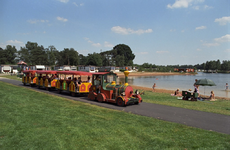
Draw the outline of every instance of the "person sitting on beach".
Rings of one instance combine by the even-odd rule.
[[[211,94],[209,98],[211,100],[215,100],[215,96],[214,91],[211,91]]]
[[[174,92],[174,96],[182,96],[181,92],[180,94],[179,92],[179,88]]]

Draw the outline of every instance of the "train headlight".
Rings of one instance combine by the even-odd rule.
[[[138,96],[139,92],[138,89],[137,91],[136,89],[135,94],[137,94]]]
[[[122,92],[121,95],[124,96],[125,96],[125,92]]]

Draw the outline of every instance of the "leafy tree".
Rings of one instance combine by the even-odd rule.
[[[6,51],[1,48],[0,49],[0,64],[6,64],[7,62],[7,57],[6,59],[7,54],[6,56]]]
[[[82,65],[86,65],[87,61],[87,56],[83,56],[82,54],[79,54],[79,64]]]
[[[59,53],[55,47],[53,46],[49,46],[46,50],[47,56],[48,58],[46,59],[48,59],[46,64],[49,65],[55,65],[58,60],[58,57]]]
[[[88,55],[87,59],[88,57],[86,65],[103,66],[102,65],[102,60],[101,55],[97,53],[92,53],[94,54],[88,54]]]
[[[15,47],[16,46],[7,45],[5,50],[6,58],[7,63],[12,64],[16,63],[15,62],[15,61],[17,50]]]
[[[58,62],[59,65],[78,65],[79,63],[79,59],[78,52],[76,51],[72,48],[68,49],[70,48],[65,48],[64,50],[59,53]]]
[[[45,64],[43,65],[47,64],[48,59],[47,56],[46,52],[43,46],[37,46],[39,45],[35,42],[30,42],[28,41],[25,47],[21,48],[20,52],[19,50],[18,52],[20,60],[22,60],[26,62],[27,64],[32,65]]]
[[[125,60],[124,65],[131,66],[133,65],[133,60],[135,57],[135,56],[132,52],[132,51],[128,45],[122,44],[118,44],[120,45],[117,45],[112,49],[116,51],[113,52],[117,54],[115,55],[119,55],[122,56],[122,54],[125,58]],[[118,63],[117,61],[116,64]]]
[[[224,60],[221,65],[221,70],[226,71],[230,71],[230,61]]]

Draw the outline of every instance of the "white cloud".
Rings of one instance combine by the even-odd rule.
[[[196,30],[200,30],[208,28],[205,26],[199,26],[201,27],[196,27]]]
[[[106,47],[113,48],[114,46],[114,45],[106,41],[104,43],[104,47]]]
[[[84,3],[79,4],[79,5],[75,2],[73,2],[74,5],[78,7],[80,6],[84,6]]]
[[[217,22],[221,25],[227,25],[225,24],[230,23],[230,16],[228,17],[224,17],[215,19],[214,23],[215,22]]]
[[[230,49],[226,49],[225,52],[230,52]]]
[[[64,22],[67,22],[69,20],[62,17],[59,17],[58,15],[57,20]]]
[[[205,1],[203,0],[176,0],[175,3],[171,4],[168,4],[167,7],[168,8],[172,9],[177,8],[188,8],[188,7],[193,5],[194,4],[202,3]],[[197,10],[199,10],[199,6],[194,6],[193,8]]]
[[[31,24],[36,24],[41,22],[42,23],[48,23],[50,21],[48,20],[29,20],[26,22],[29,22]]]
[[[140,52],[141,55],[145,55],[149,53],[147,52]]]
[[[69,0],[57,0],[63,3],[68,3]]]
[[[201,8],[199,6],[195,6],[193,7],[195,10],[199,10]]]
[[[219,38],[217,38],[213,39],[217,42],[221,42],[219,43],[226,42],[230,42],[230,34],[226,34],[226,35]]]
[[[99,43],[95,43],[88,38],[84,38],[85,40],[93,46],[96,47],[100,47],[102,45]]]
[[[210,9],[214,7],[210,6],[206,5],[205,4],[204,9]]]
[[[170,32],[175,32],[177,30],[175,29],[170,29]]]
[[[202,44],[205,46],[210,47],[215,46],[219,46],[219,43],[214,42],[216,43],[206,43],[206,42]]]
[[[176,0],[174,4],[171,5],[169,4],[166,6],[171,9],[176,8],[186,8],[190,5],[188,4],[192,2],[192,0]]]
[[[1,43],[0,46],[0,47],[4,49],[7,45],[11,45],[16,47],[18,50],[21,46],[22,47],[26,45],[22,42],[17,40],[11,40],[7,41],[5,43]]]
[[[152,29],[142,30],[144,29],[135,30],[128,28],[124,28],[119,26],[115,26],[111,28],[112,31],[116,33],[125,35],[132,34],[138,34],[151,33],[152,31]]]
[[[156,51],[157,54],[162,54],[169,53],[169,51]]]
[[[198,48],[197,51],[202,51],[202,50]]]

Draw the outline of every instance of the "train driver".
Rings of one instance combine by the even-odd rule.
[[[94,85],[95,85],[98,92],[99,94],[101,89],[100,83],[100,79],[99,76],[96,76],[96,79],[94,79]]]

